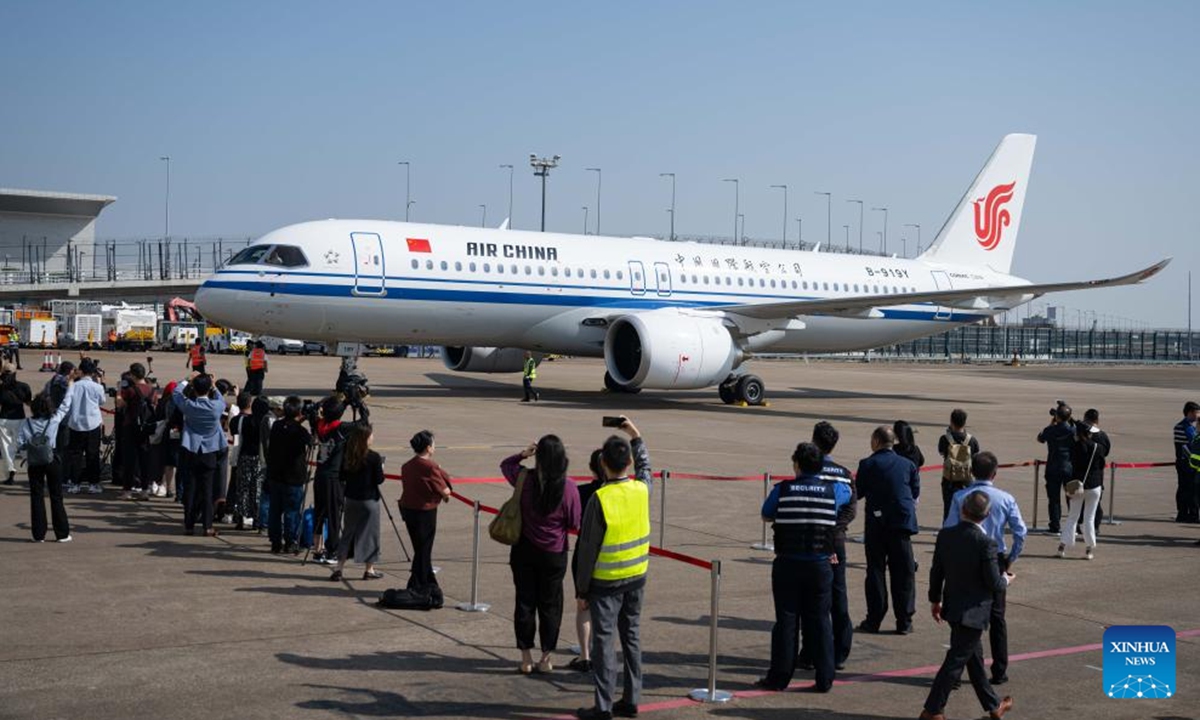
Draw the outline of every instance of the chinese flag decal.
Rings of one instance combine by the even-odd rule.
[[[431,246],[429,239],[422,239],[408,238],[407,243],[408,251],[416,253],[432,253]]]

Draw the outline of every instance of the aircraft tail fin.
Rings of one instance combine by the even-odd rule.
[[[1030,134],[1011,134],[1004,137],[957,205],[928,249],[921,255],[921,259],[944,263],[988,268],[999,273],[1010,273],[1037,137]]]

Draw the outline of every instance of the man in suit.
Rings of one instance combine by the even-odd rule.
[[[893,611],[898,635],[912,633],[912,618],[915,612],[915,568],[910,537],[918,532],[916,501],[920,494],[919,471],[912,462],[894,452],[895,435],[891,427],[881,425],[872,434],[871,443],[873,454],[860,462],[857,474],[857,493],[865,502],[865,534],[864,539],[867,567],[865,587],[868,617],[857,627],[862,632],[877,634],[888,607],[888,591],[885,572],[890,575]]]
[[[1008,580],[1000,572],[995,544],[980,526],[989,515],[991,501],[986,491],[977,490],[969,492],[961,503],[961,523],[938,534],[930,576],[929,597],[933,619],[940,624],[944,618],[951,626],[950,647],[926,700],[919,720],[945,720],[944,707],[965,666],[976,694],[984,710],[992,720],[1001,718],[1014,706],[1011,696],[999,698],[988,680],[983,661],[981,637],[989,622],[993,596],[1004,589]]]

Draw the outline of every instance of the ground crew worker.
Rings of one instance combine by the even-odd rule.
[[[190,367],[193,371],[204,375],[206,371],[206,355],[202,339],[198,337],[188,351],[188,356],[184,367]]]
[[[815,668],[816,692],[826,692],[831,689],[835,675],[835,652],[831,617],[833,565],[838,562],[836,551],[837,517],[842,508],[853,500],[849,484],[828,479],[822,473],[825,462],[823,453],[814,443],[799,444],[792,457],[796,479],[777,483],[762,506],[762,519],[773,522],[775,557],[772,569],[772,586],[776,619],[772,631],[770,668],[766,676],[756,682],[757,686],[771,690],[786,690],[792,679],[796,664],[798,632],[803,634],[803,643]]]
[[[116,331],[111,327],[107,335],[107,350],[111,351],[115,351],[118,338]]]
[[[20,356],[19,354],[20,338],[19,332],[15,327],[9,336],[9,337],[12,360],[18,370],[23,369],[20,363]]]
[[[533,382],[537,376],[537,363],[530,351],[525,351],[525,356],[523,375],[524,397],[522,402],[536,401],[540,400],[540,394],[533,388]]]
[[[260,396],[263,391],[263,383],[268,367],[268,363],[264,343],[256,340],[247,356],[246,367],[247,380],[245,386],[245,391],[253,396]]]
[[[1200,523],[1200,508],[1197,504],[1196,472],[1191,468],[1189,447],[1197,434],[1197,423],[1200,416],[1200,404],[1193,401],[1187,401],[1183,409],[1184,417],[1174,426],[1173,435],[1175,450],[1177,478],[1176,504],[1177,508],[1176,523]]]
[[[638,430],[627,418],[620,427],[632,441],[612,435],[601,449],[601,464],[605,480],[585,509],[576,554],[575,583],[578,609],[590,611],[592,626],[591,655],[595,685],[593,706],[577,710],[576,715],[583,720],[601,720],[613,717],[637,717],[642,684],[642,672],[639,624],[649,558],[650,540],[649,501],[652,479],[649,455]],[[624,660],[624,678],[622,698],[614,702],[613,696],[617,686],[617,666],[614,636],[619,633]],[[628,476],[631,464],[634,469],[634,480]]]

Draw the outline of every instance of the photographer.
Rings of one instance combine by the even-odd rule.
[[[1049,522],[1048,533],[1056,536],[1062,531],[1060,526],[1062,494],[1063,485],[1072,479],[1072,469],[1071,456],[1075,434],[1071,408],[1064,402],[1060,400],[1055,408],[1050,409],[1051,423],[1038,434],[1037,441],[1047,445],[1047,456],[1044,474],[1045,487],[1048,503]]]
[[[181,412],[183,419],[181,446],[188,469],[184,503],[185,507],[184,522],[186,535],[193,535],[196,521],[200,518],[205,535],[215,537],[217,533],[213,526],[213,489],[219,454],[223,448],[227,450],[227,442],[221,426],[221,417],[225,410],[225,400],[214,387],[210,375],[196,375],[191,383],[177,385],[173,398],[174,406]]]
[[[303,403],[298,396],[288,396],[282,405],[282,417],[271,426],[267,451],[267,478],[269,490],[268,515],[268,530],[272,553],[285,552],[296,555],[301,508],[308,479],[307,459],[311,436],[301,423],[303,416]]]
[[[335,395],[322,400],[313,426],[318,444],[317,465],[314,475],[314,561],[323,564],[334,564],[340,539],[345,489],[340,477],[346,441],[357,427],[368,427],[369,412],[361,405],[361,418],[354,422],[343,422],[346,405]],[[328,527],[328,539],[324,538],[322,530]]]
[[[102,490],[99,484],[100,468],[100,445],[103,429],[103,422],[100,409],[105,400],[106,391],[100,381],[103,375],[98,364],[90,358],[83,358],[79,363],[78,376],[68,392],[69,409],[66,424],[69,429],[68,450],[68,494],[78,494],[85,483],[90,494],[100,494]]]
[[[1076,525],[1082,517],[1082,532],[1085,544],[1085,559],[1093,560],[1096,541],[1096,515],[1103,491],[1104,470],[1111,445],[1106,434],[1087,422],[1076,423],[1071,459],[1075,477],[1068,484],[1068,490],[1076,484],[1075,493],[1068,493],[1069,519],[1063,524],[1057,554],[1060,558],[1065,557],[1066,551],[1074,546]]]

